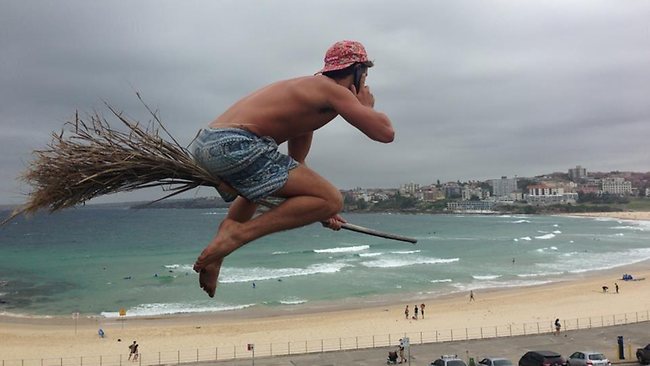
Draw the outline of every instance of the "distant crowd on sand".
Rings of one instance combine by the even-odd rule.
[[[420,317],[424,320],[425,312],[425,304],[423,303],[418,306],[417,303],[414,307],[414,313],[412,317],[410,318],[413,320],[418,320],[419,316]],[[409,305],[406,305],[404,312],[405,316],[405,319],[409,319],[410,310],[409,309]]]

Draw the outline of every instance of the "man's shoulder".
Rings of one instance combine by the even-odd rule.
[[[287,85],[291,85],[299,87],[303,87],[308,86],[311,88],[318,87],[332,89],[336,89],[343,88],[332,79],[322,75],[312,75],[308,76],[303,76],[285,80],[278,82]]]

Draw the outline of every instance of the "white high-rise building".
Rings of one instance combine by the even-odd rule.
[[[501,179],[493,179],[489,181],[492,187],[493,196],[498,197],[504,197],[509,195],[517,190],[517,178],[507,178],[506,176],[502,176]]]

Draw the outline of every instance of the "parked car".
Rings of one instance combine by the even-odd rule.
[[[456,356],[458,355],[442,355],[440,358],[435,360],[430,363],[430,366],[467,366],[465,362],[461,359]]]
[[[513,362],[506,358],[490,357],[482,359],[479,363],[480,365],[489,366],[513,366]]]
[[[567,366],[611,366],[611,363],[602,353],[593,351],[578,351],[580,352],[575,352],[568,358],[567,362]]]
[[[643,365],[650,364],[650,343],[643,348],[641,348],[637,349],[636,354],[637,360],[638,358],[639,363]]]
[[[566,366],[566,361],[559,353],[551,351],[529,351],[521,357],[518,363],[519,366]]]

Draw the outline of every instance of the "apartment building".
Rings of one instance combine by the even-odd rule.
[[[528,193],[523,197],[529,204],[536,205],[563,204],[575,204],[578,199],[578,194],[574,192],[564,192],[564,188],[558,187],[553,187],[543,184],[539,184],[535,185],[527,186]]]
[[[502,176],[501,179],[493,179],[489,181],[489,182],[492,187],[492,192],[493,196],[498,197],[506,197],[513,193],[517,190],[517,178],[507,178],[507,176]]]
[[[464,200],[470,200],[474,197],[478,197],[478,199],[485,199],[489,197],[490,195],[488,190],[484,192],[482,188],[478,186],[474,186],[467,184],[462,188],[461,195],[461,199]]]
[[[579,165],[578,165],[574,168],[572,168],[568,170],[568,174],[570,179],[575,182],[578,182],[586,178],[587,178],[587,170]]]
[[[420,184],[416,184],[416,183],[411,182],[409,183],[403,184],[400,188],[400,194],[404,195],[405,196],[416,196],[416,194],[420,189]]]
[[[611,178],[603,178],[601,181],[601,192],[604,193],[620,195],[627,195],[632,194],[632,187],[631,182],[627,181],[623,178],[619,177],[613,177]]]

